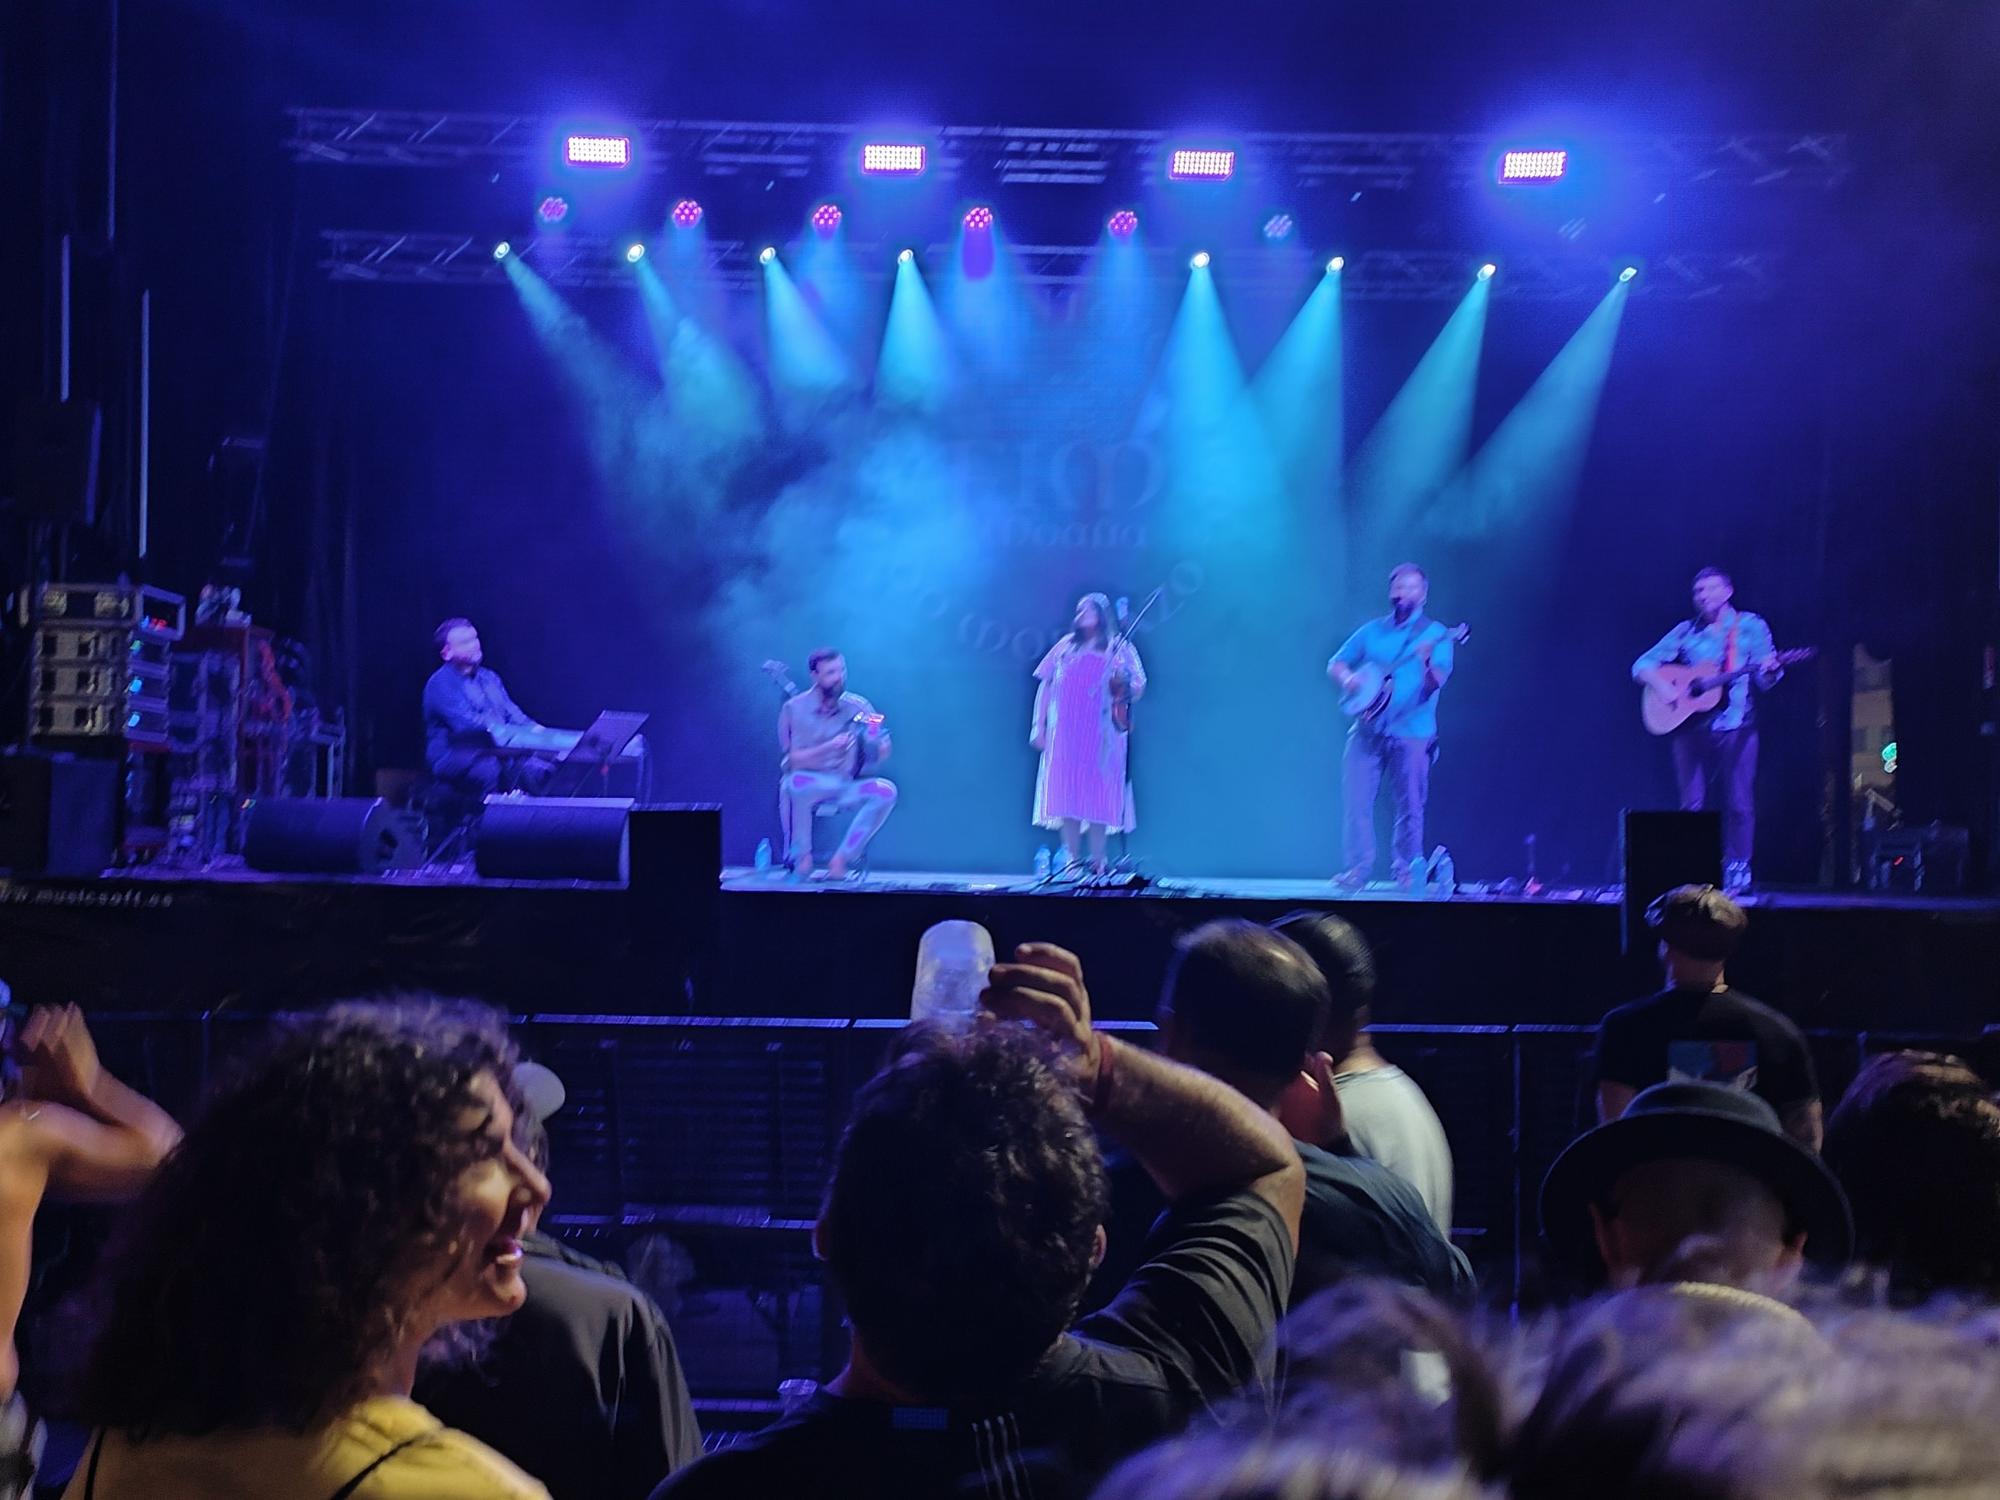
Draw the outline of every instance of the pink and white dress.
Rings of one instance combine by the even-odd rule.
[[[1127,735],[1114,727],[1109,679],[1114,658],[1103,651],[1077,647],[1074,636],[1068,634],[1047,653],[1033,673],[1044,685],[1044,744],[1036,784],[1033,819],[1036,826],[1057,830],[1065,819],[1130,833],[1136,826],[1132,789],[1127,776]],[[1136,648],[1126,641],[1115,653],[1130,675],[1132,698],[1143,693],[1147,680]]]

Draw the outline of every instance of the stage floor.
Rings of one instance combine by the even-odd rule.
[[[1624,899],[1622,886],[1523,888],[1520,883],[1467,882],[1447,897],[1410,891],[1383,880],[1359,888],[1338,886],[1327,880],[1199,876],[1094,882],[1032,876],[958,871],[878,871],[836,882],[820,876],[793,882],[785,870],[732,866],[722,870],[721,887],[727,893],[852,894],[904,893],[1190,899],[1307,903],[1492,904],[1617,906]],[[1739,899],[1748,908],[1788,909],[1933,911],[2000,918],[2000,896],[1928,896],[1924,894],[1836,891],[1807,888],[1773,888],[1749,891]]]

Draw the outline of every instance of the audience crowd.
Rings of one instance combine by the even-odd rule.
[[[543,1232],[560,1080],[518,1053],[502,1019],[484,1006],[423,996],[351,1002],[275,1022],[264,1045],[219,1076],[186,1127],[108,1074],[74,1008],[39,1009],[9,1038],[0,1131],[0,1500],[38,1492],[78,1500],[693,1500],[782,1497],[1164,1500],[1962,1500],[2000,1495],[2000,1105],[1991,1078],[1942,1053],[1872,1055],[1824,1120],[1811,1054],[1797,1024],[1725,980],[1749,918],[1721,891],[1684,886],[1652,906],[1667,987],[1604,1017],[1591,1061],[1598,1119],[1557,1157],[1540,1186],[1523,1250],[1550,1271],[1548,1305],[1524,1307],[1480,1286],[1453,1236],[1451,1146],[1422,1088],[1376,1050],[1374,961],[1359,931],[1327,912],[1199,926],[1177,944],[1147,1047],[1093,1023],[1087,960],[1050,943],[1024,943],[992,969],[975,1023],[909,1025],[851,1103],[811,1240],[851,1333],[839,1372],[759,1431],[702,1436],[666,1315],[622,1271]],[[31,1384],[46,1413],[27,1409],[14,1348],[44,1198],[128,1199],[88,1297],[92,1328],[69,1390]],[[72,1475],[44,1461],[42,1415],[86,1435]]]

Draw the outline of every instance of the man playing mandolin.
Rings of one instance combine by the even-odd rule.
[[[1734,608],[1732,580],[1718,568],[1704,567],[1693,580],[1694,618],[1679,623],[1633,663],[1632,678],[1646,687],[1660,709],[1675,711],[1710,684],[1675,668],[1690,667],[1730,676],[1717,708],[1690,716],[1670,737],[1682,810],[1721,809],[1723,816],[1725,888],[1735,893],[1750,886],[1755,824],[1754,788],[1758,751],[1752,689],[1768,690],[1783,674],[1771,629],[1761,616]]]
[[[1436,697],[1453,670],[1455,643],[1464,638],[1464,629],[1451,630],[1426,616],[1428,577],[1415,563],[1402,563],[1389,573],[1390,613],[1362,623],[1327,663],[1328,676],[1342,692],[1353,720],[1343,757],[1344,872],[1335,877],[1336,884],[1358,886],[1370,880],[1376,859],[1375,804],[1385,776],[1389,782],[1395,812],[1391,866],[1397,882],[1407,888],[1416,885],[1424,847],[1424,821],[1430,770],[1437,754]]]

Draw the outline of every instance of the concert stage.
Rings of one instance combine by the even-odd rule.
[[[725,1422],[729,1403],[767,1401],[779,1378],[825,1372],[841,1348],[838,1311],[823,1299],[806,1240],[845,1105],[908,1004],[918,934],[946,916],[983,921],[1001,945],[1047,938],[1082,954],[1098,1018],[1143,1033],[1175,937],[1217,915],[1267,920],[1304,904],[1338,907],[1374,941],[1382,973],[1381,1045],[1435,1100],[1457,1157],[1457,1232],[1492,1295],[1537,1294],[1533,1192],[1547,1164],[1587,1117],[1590,1028],[1605,1008],[1658,982],[1649,962],[1621,961],[1615,891],[1479,892],[1422,901],[1385,887],[1337,898],[1323,882],[1165,878],[1142,888],[1064,894],[1025,878],[944,872],[887,874],[834,886],[734,868],[700,892],[655,875],[637,857],[629,886],[400,878],[304,878],[225,872],[0,881],[0,970],[22,1002],[75,999],[87,1007],[110,1065],[179,1111],[267,1011],[353,994],[422,987],[489,998],[517,1016],[524,1047],[564,1077],[570,1102],[553,1122],[558,1232],[638,1265],[659,1257],[679,1268],[677,1337],[707,1417]],[[2000,974],[2000,900],[1760,895],[1735,979],[1795,1015],[1812,1035],[1825,1095],[1836,1098],[1866,1050],[1894,1044],[1977,1048]]]

